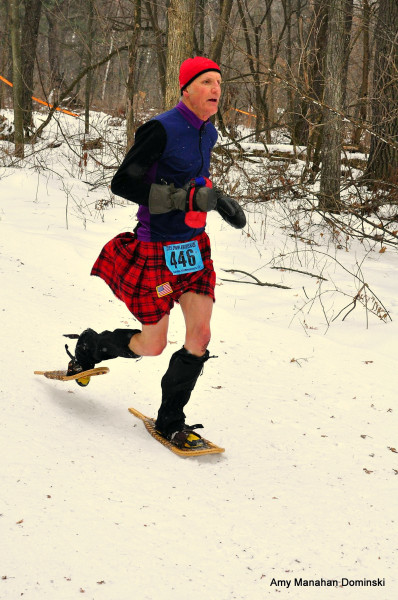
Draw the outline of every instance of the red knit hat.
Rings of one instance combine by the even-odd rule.
[[[189,58],[182,63],[180,69],[179,76],[179,80],[180,88],[181,92],[195,79],[202,74],[208,71],[215,71],[221,74],[220,68],[215,62],[207,58],[198,56],[194,58]]]

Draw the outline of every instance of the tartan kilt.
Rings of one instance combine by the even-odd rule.
[[[169,314],[175,302],[178,302],[181,295],[187,292],[192,292],[210,296],[215,302],[215,295],[214,291],[216,278],[211,257],[210,240],[205,232],[194,238],[198,243],[204,266],[203,270],[181,275],[173,275],[166,265],[163,246],[180,242],[144,242],[137,240],[134,234],[129,231],[118,235],[107,243],[102,250],[91,271],[91,275],[98,276],[104,280],[112,290],[116,297],[123,301],[132,314],[143,324],[156,324],[165,314]],[[159,298],[156,288],[166,283],[170,285],[172,292]]]

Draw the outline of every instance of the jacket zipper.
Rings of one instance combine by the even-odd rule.
[[[200,176],[202,172],[204,161],[202,150],[202,138],[205,126],[205,123],[203,123],[200,128],[199,133],[199,150],[201,158],[201,165],[199,170],[197,173],[196,177]]]

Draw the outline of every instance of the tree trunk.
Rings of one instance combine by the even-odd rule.
[[[138,60],[138,46],[141,29],[141,0],[136,0],[134,8],[134,18],[133,31],[130,44],[128,62],[129,68],[127,84],[127,148],[132,146],[134,139],[135,120],[134,107],[134,95],[136,92],[136,67]]]
[[[159,81],[163,98],[165,98],[166,90],[166,60],[164,38],[164,34],[159,25],[156,4],[152,8],[151,1],[145,0],[145,6],[149,16],[154,34],[155,38],[155,42],[159,75]]]
[[[221,59],[222,50],[224,42],[226,32],[228,28],[231,10],[232,8],[233,0],[223,0],[222,4],[221,9],[220,17],[217,30],[215,35],[212,41],[209,53],[209,57],[217,63],[219,63]]]
[[[7,79],[7,68],[11,62],[10,57],[10,46],[9,33],[10,29],[9,16],[9,8],[7,2],[3,8],[4,19],[2,27],[3,29],[4,35],[0,36],[0,73],[4,75]],[[0,82],[0,109],[5,108],[10,88],[7,86]]]
[[[179,67],[184,60],[192,56],[193,46],[193,35],[195,8],[195,0],[170,0],[168,12],[168,29],[167,46],[166,75],[165,110],[172,108],[178,101],[180,95],[179,91],[178,82]]]
[[[267,143],[271,143],[271,129],[272,125],[275,121],[274,92],[274,85],[273,80],[270,76],[269,81],[266,87],[266,92],[264,100],[264,106],[266,106],[266,113],[264,116],[266,120],[266,139]],[[273,0],[266,0],[266,36],[267,62],[268,66],[273,70],[274,66],[274,49],[273,38],[272,17],[271,6]]]
[[[372,129],[374,133],[371,137],[371,145],[365,177],[369,179],[380,180],[397,184],[398,180],[398,150],[397,146],[398,134],[398,77],[397,73],[398,59],[398,0],[380,0],[377,25],[375,34],[376,40],[373,86],[372,117]],[[394,146],[388,142],[394,142]]]
[[[101,97],[101,100],[104,101],[105,97],[107,83],[110,69],[110,63],[109,61],[106,65],[103,81]],[[110,54],[113,50],[115,37],[115,32],[112,30],[110,34],[110,41],[109,52]],[[117,19],[119,15],[120,5],[120,3],[118,3],[116,9],[115,19]]]
[[[205,0],[198,0],[197,5],[197,12],[196,16],[197,22],[197,45],[198,55],[202,56],[204,52],[205,42]]]
[[[321,210],[339,210],[340,200],[341,159],[342,139],[342,118],[340,114],[343,104],[343,92],[345,33],[345,0],[331,0],[329,9],[328,30],[325,63],[325,85],[324,100],[325,104],[323,126],[321,179],[320,186],[320,201],[319,206]]]
[[[263,97],[261,88],[262,84],[259,73],[259,58],[255,56],[259,51],[259,46],[258,42],[259,36],[259,31],[254,24],[254,21],[251,17],[248,11],[248,18],[246,18],[245,10],[246,8],[245,4],[242,0],[238,0],[237,4],[238,10],[242,25],[243,33],[245,40],[247,54],[247,58],[254,85],[254,99],[253,103],[255,112],[257,117],[255,127],[255,139],[258,140],[260,132],[263,128],[263,123],[268,121],[268,109],[265,96]],[[252,43],[252,38],[249,32],[248,19],[249,19],[254,30],[254,39],[255,49],[253,52]],[[272,61],[272,57],[269,57],[269,61]],[[268,10],[269,6],[265,9]]]
[[[292,33],[292,0],[283,0],[282,4],[284,9],[286,26],[286,59],[288,68],[290,73],[293,73]],[[286,91],[287,99],[287,106],[288,116],[286,124],[288,126],[293,144],[295,143],[294,134],[294,121],[293,117],[294,113],[295,99],[292,87],[288,86]],[[270,107],[270,113],[271,111],[271,105]]]
[[[361,82],[359,93],[357,114],[360,122],[365,123],[367,119],[368,107],[368,92],[369,80],[370,58],[370,35],[369,31],[370,21],[370,9],[369,0],[363,0],[363,9],[362,26],[363,30],[362,35],[362,59]],[[357,126],[354,131],[352,142],[354,146],[360,146],[363,129],[363,126]]]
[[[23,118],[22,92],[23,90],[22,74],[21,55],[21,34],[20,27],[19,0],[10,0],[11,41],[13,66],[13,93],[14,115],[14,130],[15,156],[22,158],[24,157],[24,141]]]
[[[94,28],[94,0],[86,0],[87,4],[86,4],[88,12],[87,19],[87,29],[86,52],[86,57],[85,66],[90,68],[92,61],[93,38]],[[89,134],[90,126],[90,104],[92,88],[93,74],[93,70],[89,70],[86,76],[85,87],[85,135]]]
[[[305,59],[300,70],[300,76],[304,90],[317,101],[322,102],[324,83],[324,64],[327,35],[328,17],[328,3],[323,0],[315,0],[313,4],[313,17],[311,25],[312,29],[311,38],[311,49],[310,53],[304,50]],[[319,143],[318,139],[319,135],[318,124],[321,118],[321,112],[318,104],[308,102],[306,98],[300,102],[299,109],[299,113],[295,116],[294,139],[294,143],[301,145],[308,145],[310,138],[310,143],[309,153],[311,153],[311,147],[316,148]],[[303,20],[301,17],[299,24],[301,31],[301,41],[304,45]]]
[[[33,120],[32,113],[33,109],[32,102],[34,70],[35,63],[39,26],[42,8],[42,0],[24,0],[25,8],[25,14],[22,29],[22,70],[23,90],[22,103],[24,111],[24,130],[33,128]]]
[[[60,70],[60,65],[62,61],[61,49],[58,40],[59,35],[57,17],[50,9],[44,6],[46,18],[48,23],[48,58],[50,69],[50,81],[49,85],[50,91],[49,99],[52,104],[56,104],[61,94],[61,88],[63,81],[63,75]]]
[[[351,35],[353,18],[353,0],[346,0],[345,5],[345,24],[344,47],[344,55],[343,78],[343,97],[342,104],[345,110],[346,106],[347,88],[348,69],[351,49],[350,48]]]

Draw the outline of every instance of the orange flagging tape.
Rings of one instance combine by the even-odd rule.
[[[241,113],[252,117],[256,117],[257,115],[251,113],[238,109],[232,107],[233,109],[234,110]]]
[[[77,114],[62,108],[57,107],[56,110],[75,117],[81,116]],[[54,106],[40,99],[36,98],[32,96],[32,99],[37,102],[45,106],[49,106],[47,107],[52,108]],[[13,84],[6,79],[0,75],[0,80],[13,88]]]

